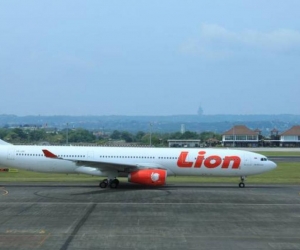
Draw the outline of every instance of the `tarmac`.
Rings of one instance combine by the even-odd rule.
[[[0,188],[0,250],[46,249],[57,250],[86,249],[181,249],[267,249],[300,249],[300,186],[294,185],[257,185],[246,183],[246,188],[238,188],[238,179],[236,184],[169,184],[160,188],[152,188],[121,182],[118,189],[98,189],[97,184],[25,183],[1,183]]]

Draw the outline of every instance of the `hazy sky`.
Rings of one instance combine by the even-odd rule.
[[[300,114],[300,20],[299,16],[300,0],[193,0],[151,0],[143,1],[117,0],[84,0],[14,1],[0,1],[0,114],[33,115],[157,115],[196,114],[200,104],[206,114]]]

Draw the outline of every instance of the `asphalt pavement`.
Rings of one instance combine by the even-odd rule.
[[[243,189],[231,184],[193,184],[168,185],[161,188],[152,188],[126,183],[121,183],[118,189],[100,189],[95,185],[88,184],[34,183],[13,183],[9,184],[1,183],[0,188],[0,250],[43,249],[159,249],[292,249],[300,249],[300,186],[290,185],[254,185],[248,184]]]

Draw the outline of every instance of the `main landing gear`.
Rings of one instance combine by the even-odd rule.
[[[245,176],[241,176],[240,179],[241,177],[241,182],[239,183],[239,187],[242,188],[246,187],[245,186],[245,183],[244,182],[246,178]]]
[[[106,179],[102,180],[99,184],[99,187],[102,188],[106,188],[108,186],[111,188],[117,188],[119,184],[119,180],[117,179]]]

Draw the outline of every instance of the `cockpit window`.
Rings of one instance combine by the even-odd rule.
[[[261,158],[261,161],[267,161],[269,159],[265,158]]]

